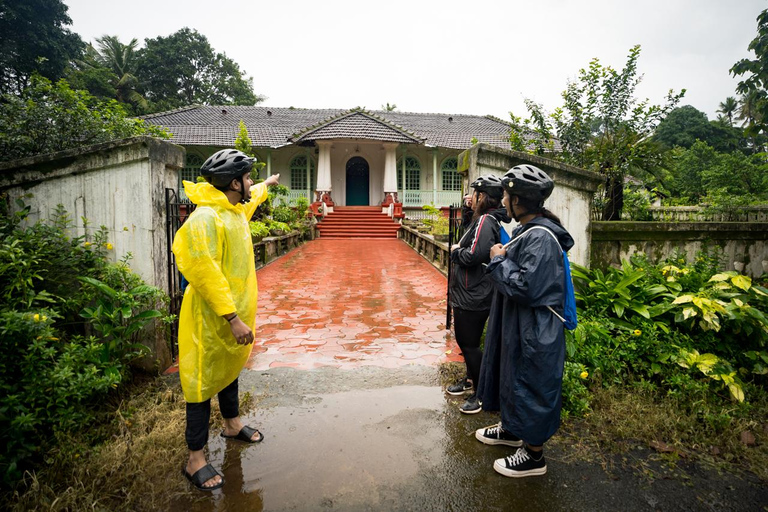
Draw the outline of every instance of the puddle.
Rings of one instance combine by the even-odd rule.
[[[512,449],[483,446],[474,439],[474,429],[498,421],[486,412],[469,418],[456,413],[457,400],[447,398],[439,387],[402,385],[388,388],[346,391],[328,394],[305,395],[300,404],[292,400],[290,406],[277,406],[258,411],[250,422],[265,432],[265,442],[250,446],[224,441],[212,435],[209,445],[211,463],[223,469],[226,486],[201,500],[197,491],[172,504],[169,510],[183,512],[235,510],[421,510],[561,510],[547,476],[537,480],[515,481],[497,475],[492,469],[493,460],[509,454]],[[515,507],[514,503],[520,491],[526,492],[525,506]]]

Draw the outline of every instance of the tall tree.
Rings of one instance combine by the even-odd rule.
[[[68,7],[60,0],[0,0],[0,93],[8,93],[19,94],[29,84],[32,74],[36,72],[43,76],[54,80],[62,77],[69,62],[82,53],[84,45],[80,37],[67,28],[72,22],[67,13]]]
[[[147,111],[148,103],[144,97],[137,91],[138,81],[135,75],[137,66],[136,51],[138,43],[134,37],[128,44],[122,44],[117,36],[105,35],[96,39],[97,47],[89,44],[82,59],[76,59],[73,63],[73,68],[67,77],[74,88],[87,90],[92,94],[103,99],[114,99],[123,104],[131,114],[141,114]]]
[[[138,42],[134,37],[128,44],[122,44],[117,36],[105,35],[96,39],[98,45],[97,58],[101,65],[111,70],[118,79],[113,83],[116,92],[115,97],[119,102],[130,104],[137,113],[145,111],[148,105],[146,99],[137,91],[138,81],[135,75],[137,67],[137,57],[136,53]]]
[[[735,97],[729,96],[724,101],[720,103],[717,112],[721,113],[728,121],[729,126],[733,126],[733,119],[737,112],[738,107],[738,103]]]
[[[238,105],[253,105],[264,99],[254,93],[252,78],[246,78],[245,72],[240,70],[239,65],[223,54],[215,52],[204,35],[188,28],[184,28],[169,36],[145,40],[145,48],[138,52],[138,62],[137,75],[142,86],[144,95],[153,105],[153,111],[171,109],[194,104],[217,105],[233,104]]]
[[[551,152],[559,145],[562,151],[554,156],[572,164],[601,173],[605,176],[605,205],[602,215],[603,220],[619,220],[623,203],[624,176],[652,171],[661,164],[662,147],[651,138],[656,127],[676,105],[684,94],[685,90],[677,94],[669,92],[664,105],[649,105],[648,99],[638,102],[633,94],[642,77],[637,75],[637,62],[640,52],[640,45],[630,49],[625,67],[620,71],[601,65],[598,59],[593,59],[587,69],[581,69],[577,81],[569,83],[562,95],[565,103],[551,114],[547,114],[540,105],[527,101],[530,119],[522,120],[512,114],[513,124],[511,140],[514,149],[527,149],[533,131],[533,144],[536,152]]]
[[[745,76],[744,80],[740,81],[736,89],[738,93],[742,95],[742,117],[745,121],[747,131],[751,136],[766,131],[768,120],[768,9],[761,11],[757,18],[758,34],[748,46],[748,50],[753,51],[755,55],[754,59],[740,59],[729,71],[735,76]],[[744,109],[748,104],[747,113]]]

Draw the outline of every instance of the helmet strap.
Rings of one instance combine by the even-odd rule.
[[[241,195],[241,199],[240,202],[241,204],[245,204],[249,202],[250,201],[246,199],[245,190],[244,178],[245,174],[240,177],[241,191],[240,190]]]

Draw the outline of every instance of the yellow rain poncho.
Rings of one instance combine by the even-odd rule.
[[[179,366],[181,382],[186,402],[203,403],[236,379],[250,354],[253,345],[239,345],[232,334],[229,323],[222,316],[235,312],[248,327],[254,330],[258,296],[253,247],[248,223],[258,205],[267,198],[267,186],[262,183],[251,187],[251,200],[246,204],[232,205],[224,194],[209,184],[184,181],[183,185],[187,196],[197,207],[176,234],[172,248],[178,268],[189,282],[184,294],[179,321]]]

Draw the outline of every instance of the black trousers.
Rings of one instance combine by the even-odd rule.
[[[203,402],[186,404],[186,426],[185,437],[189,450],[196,451],[202,450],[208,442],[209,426],[211,410],[211,400],[209,399]],[[223,418],[228,419],[234,418],[239,416],[239,404],[238,379],[235,379],[232,383],[218,393],[218,397],[220,409]]]
[[[478,384],[482,359],[482,350],[480,349],[481,339],[484,327],[489,315],[489,310],[474,311],[466,310],[454,307],[454,329],[457,342],[462,352],[467,369],[467,376],[472,380],[475,391]]]

